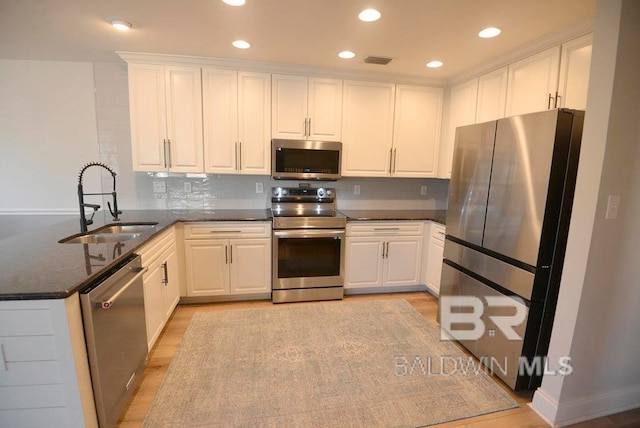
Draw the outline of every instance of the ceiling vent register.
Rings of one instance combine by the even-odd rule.
[[[380,57],[371,56],[367,56],[364,61],[364,62],[369,64],[386,65],[392,61],[392,58]]]

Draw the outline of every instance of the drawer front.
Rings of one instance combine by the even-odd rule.
[[[206,222],[204,223],[186,223],[184,226],[184,235],[185,239],[208,239],[231,238],[265,238],[271,236],[271,222]]]
[[[433,222],[431,223],[430,232],[430,236],[432,240],[437,241],[438,241],[444,244],[444,241],[446,232],[445,226],[438,223]]]
[[[176,242],[175,231],[175,227],[173,226],[154,237],[152,240],[145,244],[136,251],[137,254],[141,255],[143,267],[148,267],[169,247]]]
[[[424,231],[424,222],[409,221],[403,222],[380,221],[376,222],[352,222],[347,224],[347,236],[410,236],[423,235]]]

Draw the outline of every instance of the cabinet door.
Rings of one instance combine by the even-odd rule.
[[[429,244],[426,267],[427,273],[427,286],[431,291],[437,295],[439,295],[440,284],[441,280],[442,266],[444,247],[444,236],[436,238],[432,232]]]
[[[346,244],[345,267],[346,272],[345,279],[345,288],[375,287],[382,285],[383,262],[382,255],[383,239],[375,237],[346,237]]]
[[[187,292],[187,296],[208,296],[225,295],[229,294],[229,277],[228,240],[193,240],[191,241],[185,241],[185,254],[186,270]]]
[[[146,326],[148,347],[149,351],[153,347],[162,329],[166,319],[163,278],[164,272],[162,264],[156,261],[143,276],[144,301],[145,307]]]
[[[238,72],[238,133],[239,145],[238,152],[239,156],[238,164],[241,174],[269,175],[271,171],[270,161],[271,151],[271,76],[267,73]]]
[[[456,127],[475,123],[478,85],[478,79],[472,80],[455,86],[450,89],[449,104],[449,112],[446,127],[446,136],[444,140],[444,144],[440,168],[439,169],[439,178],[450,178],[453,159]]]
[[[560,107],[583,110],[586,109],[586,104],[590,71],[591,57],[593,38],[592,33],[588,35],[572,40],[562,45],[562,55],[560,73],[560,80],[558,92],[560,99],[557,105]]]
[[[205,69],[202,70],[203,88],[203,114],[204,136],[204,151],[205,173],[235,173],[237,169],[238,115],[238,93],[237,72],[230,70]]]
[[[343,84],[342,80],[319,78],[309,78],[308,107],[307,117],[309,121],[307,137],[312,140],[335,141],[341,141],[342,125],[342,106]]]
[[[201,71],[199,67],[173,67],[165,67],[167,118],[167,134],[170,141],[170,147],[169,170],[175,172],[204,172],[203,153],[202,104]]]
[[[307,132],[307,123],[308,79],[306,76],[272,75],[272,132],[273,138],[296,139],[305,139]]]
[[[165,321],[170,317],[180,298],[180,281],[178,255],[175,244],[168,249],[164,259],[164,264],[166,264],[165,273],[164,295],[165,313]]]
[[[351,81],[344,81],[343,114],[342,134],[343,138],[343,163],[342,174],[346,176],[367,176],[371,177],[380,176],[384,177],[389,176],[392,143],[395,88],[393,84]]]
[[[393,154],[392,175],[398,177],[436,177],[437,173],[443,94],[443,90],[439,88],[397,85],[396,91],[393,140]]]
[[[413,285],[419,284],[421,269],[420,263],[422,252],[423,238],[421,237],[403,237],[387,238],[386,263],[383,284],[390,286]]]
[[[229,241],[230,245],[230,294],[264,293],[271,291],[271,239],[233,239]]]
[[[505,113],[507,90],[508,67],[505,67],[483,75],[478,78],[478,95],[476,113],[476,123],[480,123],[505,117]]]
[[[162,171],[166,170],[164,147],[164,141],[167,137],[166,128],[165,82],[164,67],[160,65],[136,64],[128,64],[129,104],[131,128],[133,171]]]
[[[506,110],[506,117],[551,109],[555,104],[555,94],[557,90],[560,59],[560,46],[557,46],[509,65]]]

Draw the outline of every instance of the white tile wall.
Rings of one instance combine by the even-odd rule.
[[[98,134],[101,161],[113,167],[118,173],[117,180],[118,202],[121,209],[216,209],[267,208],[270,204],[270,188],[278,186],[298,186],[296,181],[274,181],[268,176],[220,175],[211,174],[191,176],[183,174],[153,174],[132,172],[127,76],[126,64],[94,63]],[[315,186],[336,187],[340,209],[445,209],[448,190],[448,180],[422,179],[344,178],[336,182],[311,183]],[[162,181],[166,183],[167,193],[153,193],[153,181]],[[111,187],[111,177],[107,174],[103,179],[103,188],[108,191]],[[264,184],[264,194],[255,194],[255,185],[258,181]],[[184,193],[184,182],[191,182],[192,193]],[[354,195],[353,188],[356,183],[361,186],[361,195]],[[427,196],[420,196],[420,187],[427,185]]]

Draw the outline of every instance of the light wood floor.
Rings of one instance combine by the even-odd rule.
[[[124,428],[140,427],[151,404],[163,378],[194,313],[199,312],[265,307],[274,305],[269,301],[253,301],[186,305],[179,305],[172,316],[149,356],[149,363],[144,373],[143,380],[130,405],[118,426]],[[501,386],[520,404],[519,408],[438,425],[439,428],[465,427],[470,428],[511,428],[515,427],[544,428],[549,426],[527,405],[531,400],[532,392],[515,393],[498,381]],[[356,300],[405,299],[428,320],[436,325],[437,300],[427,292],[417,292],[355,296],[348,296],[344,300]],[[577,428],[640,427],[640,408],[626,412],[571,426]]]

